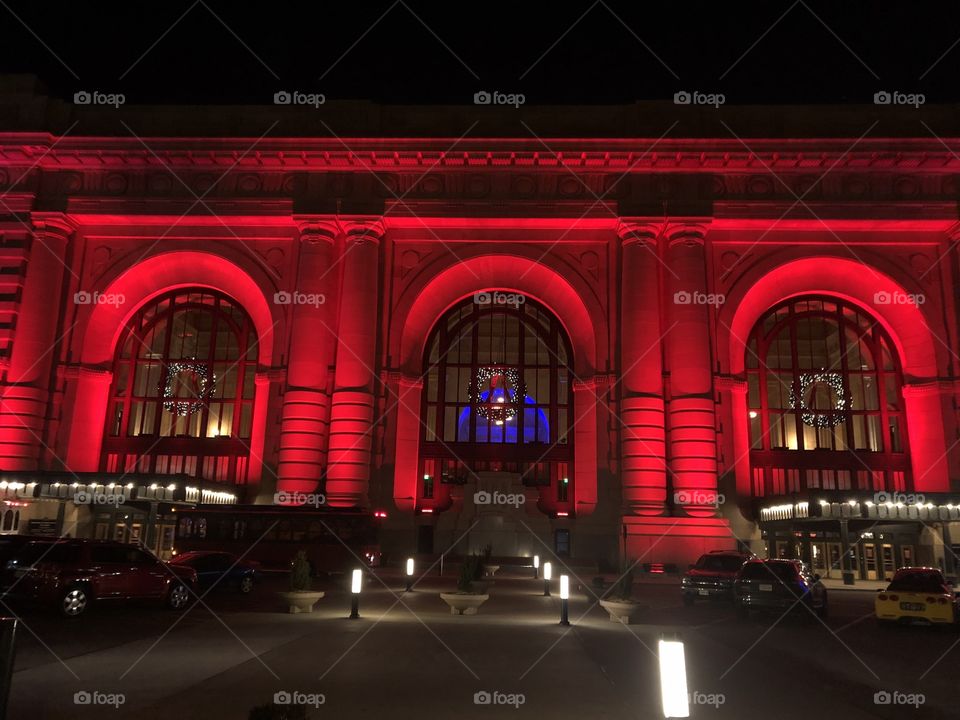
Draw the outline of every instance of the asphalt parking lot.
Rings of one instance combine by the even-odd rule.
[[[152,605],[97,606],[89,615],[71,621],[34,608],[23,611],[9,717],[246,718],[251,708],[284,693],[309,705],[308,717],[447,717],[484,718],[495,715],[565,718],[661,718],[656,646],[661,633],[678,633],[685,642],[692,717],[724,719],[764,715],[779,718],[808,718],[820,708],[848,718],[956,717],[955,673],[960,659],[960,633],[925,626],[877,628],[872,618],[873,591],[831,590],[829,616],[824,623],[803,609],[785,617],[758,614],[743,622],[724,601],[682,606],[678,583],[638,584],[635,595],[648,605],[635,626],[610,622],[588,589],[575,583],[571,597],[569,629],[559,625],[559,599],[542,595],[543,582],[527,577],[498,577],[479,616],[451,616],[437,594],[454,586],[454,578],[427,577],[405,595],[402,578],[385,572],[380,578],[367,578],[359,620],[348,620],[350,599],[341,581],[326,581],[327,595],[310,615],[287,615],[276,593],[284,587],[284,577],[269,578],[249,596],[216,590],[183,614]]]

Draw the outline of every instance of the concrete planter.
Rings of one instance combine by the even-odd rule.
[[[440,593],[440,598],[447,603],[451,610],[451,614],[466,615],[473,615],[477,614],[479,607],[489,598],[489,594],[465,593]]]
[[[325,592],[303,591],[280,592],[279,594],[287,605],[289,613],[311,613],[315,604],[324,597]]]
[[[605,599],[600,599],[601,606],[608,612],[610,621],[625,624],[630,624],[634,621],[641,610],[646,609],[645,605],[632,601]]]

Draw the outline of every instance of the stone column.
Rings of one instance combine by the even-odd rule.
[[[327,501],[331,506],[350,507],[367,505],[373,423],[376,346],[378,332],[379,242],[383,231],[378,224],[357,224],[347,230],[342,259],[343,271],[338,309],[336,365],[335,386],[332,400],[326,490]]]
[[[937,380],[917,381],[903,385],[902,392],[905,411],[914,490],[921,493],[951,491],[943,428],[943,388]]]
[[[658,239],[661,227],[621,221],[618,231],[622,245],[621,278],[621,341],[620,346],[621,390],[621,471],[624,512],[631,515],[650,516],[662,515],[665,508],[667,481],[665,446],[662,352],[661,340],[659,275],[661,264],[658,254]]]
[[[67,259],[67,248],[75,227],[60,213],[34,213],[31,247],[17,315],[9,365],[0,403],[0,470],[37,470],[50,394],[51,371],[56,360],[58,321],[62,314],[64,281]]]
[[[407,377],[397,372],[396,384],[397,390],[397,423],[393,498],[398,509],[412,513],[416,508],[419,473],[419,445],[421,434],[421,404],[423,385],[422,378]]]
[[[334,227],[320,223],[303,222],[300,229],[298,272],[295,286],[290,290],[277,293],[275,301],[291,305],[290,342],[282,409],[278,469],[278,492],[314,493],[321,478],[323,455],[327,437],[328,399],[328,370],[332,363],[336,339],[333,332],[334,324],[327,302],[330,288],[337,275],[337,269],[333,264]]]
[[[609,378],[604,375],[572,382],[574,423],[573,429],[575,453],[574,466],[574,510],[577,517],[585,517],[595,510],[598,498],[598,458],[597,451],[598,415],[597,408],[600,392],[606,392]]]
[[[72,418],[67,426],[70,430],[66,445],[67,450],[66,465],[69,470],[76,472],[93,472],[99,469],[104,435],[113,375],[111,371],[93,368],[79,367],[65,369],[64,378],[68,383],[75,383],[76,388],[74,397]]]
[[[673,484],[675,506],[685,514],[695,517],[711,517],[716,511],[717,474],[715,414],[711,368],[712,360],[709,317],[712,296],[708,294],[704,237],[705,227],[695,224],[680,224],[668,228],[667,272],[666,354],[670,380],[670,396],[668,417],[671,477]]]

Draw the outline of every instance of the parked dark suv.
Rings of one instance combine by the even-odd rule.
[[[802,608],[804,604],[822,618],[827,616],[827,592],[818,575],[812,574],[806,564],[799,560],[791,559],[770,559],[766,560],[752,560],[744,564],[738,573],[734,585],[734,595],[738,616],[745,619],[751,610],[764,610],[785,611],[791,607]]]
[[[682,577],[682,597],[685,605],[692,605],[697,598],[710,599],[732,599],[732,588],[737,573],[743,564],[750,559],[750,555],[729,551],[715,551],[702,555]]]
[[[4,599],[56,606],[65,616],[74,617],[83,614],[94,601],[141,599],[161,599],[172,609],[182,609],[190,600],[190,590],[197,582],[196,572],[191,568],[170,566],[138,547],[116,542],[72,539],[53,542],[34,542],[26,544],[6,565],[0,591]]]

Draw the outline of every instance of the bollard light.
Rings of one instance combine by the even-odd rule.
[[[536,580],[539,576],[540,559],[538,555],[534,555],[533,560],[534,573],[534,577]]]
[[[406,583],[406,591],[409,592],[412,590],[412,585],[414,570],[414,558],[408,558],[406,562],[406,574],[407,578]]]
[[[550,596],[550,582],[552,578],[552,564],[549,562],[545,562],[543,566],[544,588],[544,596]]]
[[[359,618],[359,598],[361,590],[362,576],[362,570],[358,568],[353,570],[352,576],[351,587],[352,598],[350,619],[355,619]]]
[[[569,625],[568,612],[569,588],[569,576],[564,574],[560,575],[560,588],[561,610],[560,625]]]
[[[689,708],[684,650],[684,645],[681,640],[661,638],[659,642],[659,663],[663,714],[665,718],[689,718]]]

